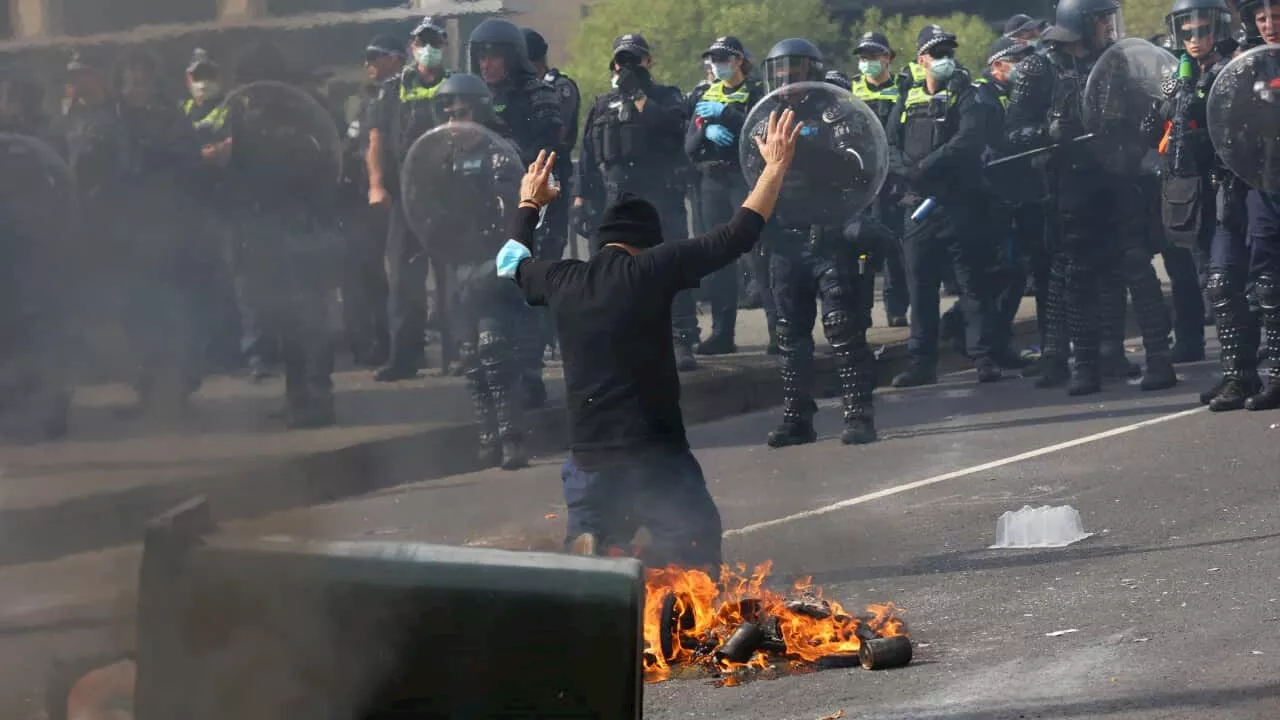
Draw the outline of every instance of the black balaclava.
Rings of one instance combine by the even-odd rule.
[[[599,249],[611,243],[620,243],[642,250],[656,246],[663,241],[660,216],[655,206],[639,196],[625,192],[620,194],[616,202],[606,210],[602,223],[597,234],[597,244]]]

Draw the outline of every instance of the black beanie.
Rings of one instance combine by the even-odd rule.
[[[612,243],[621,243],[640,249],[647,249],[659,244],[663,241],[660,215],[656,207],[645,199],[631,193],[623,192],[618,197],[615,203],[607,209],[597,235],[599,248]]]

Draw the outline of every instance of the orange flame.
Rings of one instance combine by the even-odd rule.
[[[837,602],[822,599],[822,591],[805,578],[795,583],[791,600],[764,587],[773,563],[765,562],[748,573],[745,565],[723,566],[719,584],[704,572],[673,567],[648,570],[646,581],[646,601],[644,613],[645,678],[649,683],[668,679],[676,666],[701,665],[722,673],[769,669],[771,653],[787,659],[794,666],[813,663],[826,656],[857,652],[861,646],[861,637],[906,635],[906,629],[894,604],[870,605],[860,617],[850,614]],[[717,654],[735,632],[746,622],[760,622],[775,639],[775,647],[755,650],[746,662],[736,662]],[[725,684],[737,684],[731,676]]]

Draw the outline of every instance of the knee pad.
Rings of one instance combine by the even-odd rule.
[[[859,328],[858,320],[850,313],[840,310],[825,314],[822,319],[825,336],[833,348],[838,351],[848,349],[857,344]]]
[[[1273,311],[1280,310],[1280,276],[1270,273],[1262,273],[1255,279],[1255,293],[1258,304],[1263,311]]]
[[[1206,293],[1211,303],[1216,306],[1228,303],[1236,296],[1241,293],[1242,288],[1231,281],[1227,273],[1219,271],[1211,271],[1208,276],[1206,284]]]
[[[479,333],[476,354],[480,363],[486,366],[496,365],[505,361],[511,350],[510,343],[504,334],[492,331],[483,331]]]
[[[812,337],[807,337],[796,328],[789,320],[779,317],[776,325],[777,343],[783,354],[790,356],[802,353],[807,350],[811,355],[813,346]]]

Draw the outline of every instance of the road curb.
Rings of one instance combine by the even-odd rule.
[[[480,470],[476,429],[471,423],[433,426],[401,435],[331,450],[262,461],[227,472],[85,496],[41,507],[0,510],[0,565],[40,562],[71,554],[138,542],[148,519],[194,496],[207,496],[217,522],[247,519],[297,507],[332,502],[399,485]],[[774,407],[781,403],[781,382],[777,358],[759,355],[736,357],[727,362],[707,361],[702,369],[682,376],[682,405],[688,424],[706,422]],[[527,415],[529,452],[544,457],[563,452],[567,444],[565,407],[554,407]],[[904,367],[908,355],[905,338],[877,349],[881,386]],[[821,354],[815,359],[819,386],[829,394],[838,386],[833,357]],[[963,367],[965,360],[943,349],[939,370],[945,372]],[[1034,317],[1015,322],[1016,335],[1035,332]]]

